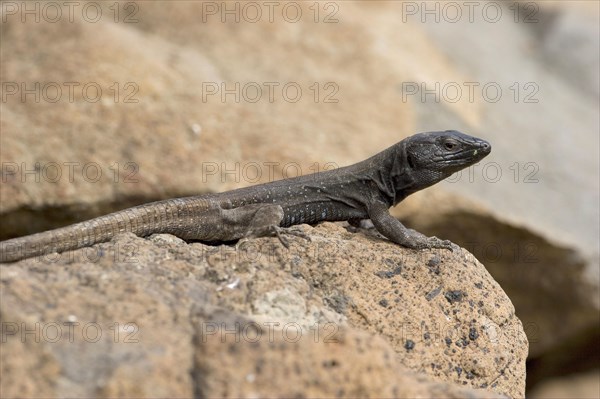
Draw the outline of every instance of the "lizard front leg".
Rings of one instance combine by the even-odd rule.
[[[381,201],[376,201],[368,206],[368,214],[377,231],[393,242],[408,248],[417,249],[423,249],[440,248],[453,250],[456,245],[448,240],[442,240],[436,237],[428,237],[412,229],[407,228],[398,220],[389,214],[388,206]]]

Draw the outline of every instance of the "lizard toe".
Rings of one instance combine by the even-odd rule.
[[[428,241],[427,245],[429,248],[448,249],[454,252],[454,251],[458,246],[449,240],[442,240],[434,236],[433,237],[429,237],[427,241]]]
[[[302,238],[310,242],[312,241],[311,237],[307,234],[300,230],[299,230],[292,228],[282,228],[281,234],[282,233],[283,234],[292,235],[296,237]]]

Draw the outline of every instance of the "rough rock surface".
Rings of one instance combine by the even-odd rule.
[[[586,278],[586,262],[575,249],[536,234],[524,227],[506,223],[495,217],[494,213],[480,204],[433,188],[426,193],[416,194],[395,210],[395,214],[408,225],[429,235],[448,238],[462,246],[475,255],[501,285],[513,302],[527,334],[530,345],[530,356],[535,357],[554,351],[556,346],[583,341],[591,344],[593,340],[588,337],[590,329],[598,331],[598,314],[595,300],[589,295],[597,288]],[[578,363],[591,347],[578,347]],[[564,352],[563,361],[567,361],[573,352]]]
[[[146,240],[129,234],[119,235],[114,241],[59,255],[2,265],[0,313],[3,327],[2,397],[23,396],[146,396],[263,397],[281,396],[464,397],[524,396],[527,340],[510,300],[478,261],[466,251],[410,251],[391,244],[373,232],[327,223],[316,227],[302,226],[312,242],[297,237],[287,251],[275,237],[243,241],[236,246],[209,246],[199,243],[188,244],[171,235],[155,235]]]

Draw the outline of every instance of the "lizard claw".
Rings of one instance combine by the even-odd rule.
[[[433,237],[429,237],[427,240],[427,244],[426,244],[428,248],[432,248],[447,249],[453,252],[459,249],[458,245],[455,244],[449,240],[442,240],[434,236]]]
[[[286,236],[294,236],[302,238],[311,241],[311,237],[301,231],[296,230],[291,228],[283,228],[279,226],[275,225],[270,225],[260,229],[260,231],[253,231],[245,237],[276,236],[285,248],[289,248],[289,242]]]
[[[274,230],[274,233],[277,237],[283,246],[287,249],[289,249],[289,243],[287,239],[283,236],[283,232],[281,228],[277,226],[273,226]]]
[[[310,242],[311,238],[306,233],[290,228],[284,228],[277,226],[273,226],[274,232],[282,244],[287,248],[289,248],[289,243],[285,235],[291,235],[297,237],[303,238]]]

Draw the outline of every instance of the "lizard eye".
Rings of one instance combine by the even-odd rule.
[[[457,143],[453,141],[447,141],[443,143],[445,150],[451,150],[449,151],[456,149],[457,145]]]

